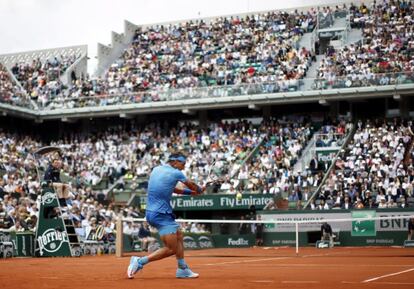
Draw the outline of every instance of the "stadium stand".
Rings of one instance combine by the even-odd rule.
[[[37,160],[33,156],[34,151],[47,145],[60,147],[63,151],[62,179],[71,185],[65,217],[72,219],[80,240],[90,240],[89,236],[103,229],[107,240],[113,241],[118,216],[134,218],[142,217],[148,177],[153,167],[167,160],[172,151],[181,150],[189,154],[184,173],[197,183],[206,184],[208,176],[214,179],[205,196],[225,196],[240,202],[246,196],[256,195],[271,200],[262,206],[266,210],[282,210],[276,205],[279,198],[286,202],[288,210],[332,210],[405,208],[414,206],[413,134],[411,121],[414,109],[409,99],[414,89],[400,96],[395,86],[385,93],[384,86],[414,83],[412,3],[402,1],[385,1],[377,4],[355,4],[287,12],[278,11],[140,27],[136,28],[121,55],[99,76],[86,75],[86,47],[63,48],[11,56],[0,56],[0,102],[8,108],[0,117],[4,121],[15,106],[33,109],[35,124],[17,121],[4,130],[0,126],[0,228],[15,231],[34,231],[38,217],[41,183],[39,179],[50,161],[47,157]],[[315,29],[335,29],[335,22],[347,15],[352,28],[362,31],[363,40],[340,47],[328,46],[325,56],[316,61],[315,48],[301,46],[305,34],[315,34]],[[233,105],[238,97],[245,96],[251,103],[242,108],[235,105],[226,110],[218,103],[197,111],[180,104],[179,112],[170,113],[162,102],[208,98],[234,97],[229,102]],[[111,110],[112,115],[103,121],[89,107],[106,108],[124,104],[141,104],[158,105],[166,117],[157,112],[140,111],[134,115],[128,108]],[[123,232],[149,250],[152,239],[142,242],[150,229],[143,224],[124,222]],[[340,89],[375,86],[376,91],[371,92],[372,105],[358,91],[350,92],[352,100],[342,98]],[[304,92],[308,87],[304,83],[311,70],[318,72],[311,88],[318,99],[312,105]],[[281,108],[271,102],[273,94],[295,92],[300,99],[294,101],[284,94],[285,107]],[[205,233],[212,230],[203,224],[182,223],[183,231],[190,233]],[[84,108],[72,119],[63,117],[63,113],[75,108]],[[257,105],[252,101],[257,94],[265,94],[266,100]],[[328,101],[317,90],[325,90],[337,98]],[[235,218],[245,217],[245,207],[229,215]],[[46,112],[57,110],[56,119],[48,120]],[[392,111],[402,118],[383,120]],[[94,128],[93,119],[103,123]],[[213,213],[208,212],[202,216],[212,217]]]
[[[0,62],[0,102],[19,106],[20,105],[26,106],[28,103],[27,97],[24,91],[13,79],[6,67]]]
[[[87,46],[71,46],[52,49],[48,49],[0,55],[0,61],[4,64],[4,69],[12,74],[10,78],[16,82],[16,85],[20,87],[26,98],[30,98],[35,109],[41,108],[45,106],[54,98],[62,93],[70,87],[72,81],[75,81],[78,77],[82,77],[86,75],[87,61]]]
[[[364,123],[360,122],[355,133],[345,152],[342,152],[337,160],[328,180],[323,186],[320,192],[316,197],[317,202],[312,204],[312,209],[316,209],[320,202],[324,202],[325,209],[336,208],[386,208],[407,207],[407,199],[413,196],[412,182],[414,173],[411,149],[412,143],[412,135],[411,126],[395,121],[377,121]]]
[[[412,35],[413,19],[413,6],[407,2],[402,2],[397,6],[392,0],[379,3],[375,7],[369,8],[363,4],[358,7],[352,5],[349,10],[351,14],[351,26],[362,29],[364,39],[358,43],[354,43],[336,50],[331,47],[326,51],[326,57],[322,59],[318,71],[318,78],[315,82],[315,88],[322,89],[385,85],[400,83],[414,83],[413,65],[413,57],[414,39]]]
[[[145,104],[154,102],[226,97],[273,94],[279,97],[281,93],[301,91],[305,92],[321,90],[413,84],[412,61],[411,16],[412,6],[409,1],[396,6],[395,1],[386,1],[379,3],[360,3],[293,10],[256,13],[249,15],[220,17],[208,19],[197,19],[184,22],[138,26],[126,22],[125,36],[113,32],[113,50],[105,61],[107,67],[97,76],[90,76],[85,73],[69,71],[65,73],[66,82],[52,82],[42,88],[45,92],[38,96],[38,91],[27,90],[28,95],[32,94],[40,109],[51,112],[78,108],[133,104]],[[315,54],[325,50],[316,49],[322,39],[316,40],[324,33],[334,33],[324,56]],[[361,40],[348,38],[347,34],[355,34],[356,30],[362,31]],[[10,62],[11,56],[0,56],[10,69],[15,63]],[[36,58],[27,57],[20,65],[29,66]],[[59,49],[49,54],[50,60],[60,56]],[[65,54],[65,59],[74,59],[72,54]],[[117,58],[113,56],[115,50],[122,54]],[[384,30],[386,35],[383,39],[378,38]],[[46,57],[41,63],[48,62]]]
[[[44,62],[39,59],[35,59],[30,63],[15,63],[11,69],[12,72],[20,83],[21,83],[32,99],[44,104],[47,102],[47,99],[52,99],[57,95],[61,93],[64,88],[62,83],[59,79],[66,69],[76,61],[78,56],[72,55],[68,57],[63,56],[61,57],[55,57]]]
[[[303,31],[308,29],[316,19],[313,14],[293,14],[274,12],[243,17],[216,18],[209,23],[201,21],[162,26],[154,26],[137,30],[130,47],[126,49],[121,58],[111,65],[103,79],[102,85],[88,86],[92,88],[84,95],[124,95],[134,93],[133,98],[122,100],[129,102],[142,102],[163,100],[162,93],[175,89],[239,84],[276,83],[271,85],[266,85],[266,92],[285,91],[289,89],[298,89],[298,80],[305,75],[310,62],[310,52],[303,48],[298,48],[298,41]],[[145,94],[135,93],[155,90],[152,94]],[[241,91],[242,95],[249,91]]]
[[[202,20],[170,25],[157,25],[137,29],[133,37],[131,45],[123,52],[122,56],[111,65],[102,78],[91,79],[86,76],[75,78],[67,90],[58,82],[53,82],[54,78],[64,72],[65,68],[75,61],[77,56],[57,58],[42,62],[35,59],[30,63],[18,63],[11,68],[13,72],[31,96],[39,102],[40,106],[54,108],[105,105],[117,103],[143,102],[164,100],[163,93],[177,88],[179,95],[182,88],[211,87],[230,85],[242,85],[238,91],[225,93],[232,95],[264,92],[269,93],[298,90],[300,85],[299,80],[305,76],[311,62],[310,50],[298,46],[301,35],[305,32],[311,31],[316,20],[315,11],[311,10],[307,13],[270,12],[242,17],[222,17],[213,19],[208,23]],[[142,93],[150,90],[153,93]]]
[[[189,155],[185,173],[190,177],[200,183],[205,182],[212,160],[215,160],[214,175],[221,176],[220,186],[216,192],[227,194],[237,193],[278,194],[271,188],[273,183],[286,191],[291,192],[298,183],[297,174],[293,174],[293,167],[300,154],[301,149],[312,135],[311,125],[308,121],[299,126],[297,122],[285,120],[275,120],[256,125],[246,121],[235,123],[212,123],[208,128],[204,129],[190,123],[170,129],[162,129],[160,125],[150,125],[140,129],[126,130],[111,128],[95,135],[78,136],[72,135],[70,140],[51,141],[50,145],[64,148],[63,163],[66,180],[72,184],[70,206],[75,215],[82,212],[85,206],[97,209],[105,216],[109,208],[109,216],[113,216],[111,209],[116,203],[108,194],[108,188],[115,183],[114,189],[145,193],[146,182],[151,168],[168,158],[171,150],[180,149],[186,151]],[[6,217],[16,212],[24,203],[25,213],[34,215],[36,211],[40,184],[37,176],[36,163],[32,153],[46,144],[29,137],[2,132],[0,136],[1,150],[3,157],[0,162],[0,189],[3,207],[7,212]],[[47,168],[49,159],[45,158],[40,161],[40,174]],[[128,208],[128,214],[139,214],[139,209]],[[274,137],[278,132],[282,132],[281,139]],[[307,182],[305,177],[300,184]]]
[[[88,203],[91,208],[98,206],[105,215],[107,209],[117,204],[116,200],[111,198],[108,188],[112,185],[114,193],[145,193],[146,181],[151,168],[167,158],[172,148],[178,148],[188,152],[189,157],[185,171],[191,178],[201,183],[205,182],[211,161],[215,159],[214,174],[221,176],[220,186],[209,193],[240,194],[267,194],[280,195],[294,203],[308,200],[312,191],[321,183],[323,170],[295,172],[294,165],[301,156],[301,151],[313,134],[313,128],[310,122],[300,122],[283,119],[264,122],[258,127],[249,122],[229,123],[214,123],[204,130],[196,126],[188,124],[167,131],[158,125],[153,125],[130,131],[110,129],[99,134],[85,137],[73,136],[70,142],[61,140],[50,144],[64,148],[64,171],[69,173],[66,179],[72,183],[72,211],[78,214]],[[1,185],[2,197],[6,196],[3,206],[7,208],[9,201],[14,202],[15,206],[9,206],[7,211],[15,210],[18,202],[29,202],[31,206],[35,205],[40,184],[37,180],[35,164],[29,153],[46,144],[28,138],[2,133],[1,137],[3,158],[1,162],[2,181]],[[334,131],[344,133],[344,123],[337,126],[324,124],[318,132],[323,133]],[[129,208],[128,214],[139,214],[139,210]],[[47,167],[47,160],[43,160],[41,167]],[[126,205],[125,201],[118,204]]]

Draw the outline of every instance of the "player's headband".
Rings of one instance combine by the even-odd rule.
[[[186,162],[186,160],[185,156],[181,155],[172,155],[169,157],[169,161],[178,161],[184,163]]]

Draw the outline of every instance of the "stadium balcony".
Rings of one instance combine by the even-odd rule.
[[[175,88],[214,87],[239,83],[260,82],[285,78],[291,81],[285,81],[278,87],[272,88],[269,92],[297,90],[298,85],[296,80],[302,77],[309,65],[310,55],[306,49],[298,50],[298,42],[304,29],[297,26],[306,20],[306,28],[314,17],[310,14],[290,14],[282,12],[270,12],[240,17],[225,17],[171,24],[137,27],[132,37],[132,43],[126,47],[121,56],[113,62],[97,80],[85,80],[76,83],[74,89],[53,99],[47,104],[46,109],[65,108],[159,101],[165,101],[170,97],[162,95],[171,90],[173,99],[181,99],[182,89],[174,92]],[[113,41],[119,49],[131,32],[131,24],[127,22],[125,36],[113,34]],[[258,52],[251,51],[247,48],[253,46],[259,41],[263,42]],[[280,46],[279,57],[270,53],[276,46]],[[223,32],[227,32],[227,39],[223,42]],[[115,52],[108,52],[108,58]]]
[[[38,110],[45,98],[51,97],[59,94],[64,90],[71,86],[72,81],[76,79],[76,75],[86,75],[87,71],[87,45],[81,46],[74,46],[40,50],[0,55],[0,61],[9,73],[11,78],[22,91],[24,91],[25,97],[30,99],[30,105],[21,104],[21,106],[33,109]]]
[[[368,81],[360,80],[353,81],[350,77],[338,77],[332,81],[320,79],[302,79],[287,87],[287,92],[271,92],[282,83],[273,82],[199,88],[169,89],[165,91],[153,91],[125,94],[104,95],[56,100],[56,104],[50,104],[54,109],[43,109],[35,110],[6,103],[0,103],[0,110],[4,113],[30,119],[37,119],[44,120],[48,119],[75,120],[80,118],[110,116],[131,116],[141,113],[174,112],[190,113],[200,110],[220,108],[252,107],[252,108],[275,104],[303,103],[305,102],[326,103],[344,100],[361,100],[375,98],[391,98],[397,96],[408,96],[414,93],[414,72],[405,72],[403,73],[392,73],[376,75]],[[330,85],[323,85],[317,90],[311,88],[307,90],[302,90],[304,84],[309,83],[309,87],[313,87],[315,82],[320,83],[330,83]],[[384,77],[390,80],[387,85],[382,85],[381,81]]]
[[[413,83],[413,46],[414,40],[411,30],[414,20],[413,16],[414,8],[412,4],[405,3],[399,6],[394,6],[392,1],[385,1],[377,5],[368,7],[363,4],[359,7],[351,5],[350,10],[350,27],[358,27],[362,33],[362,39],[357,42],[348,44],[335,49],[330,45],[326,51],[326,58],[322,59],[318,71],[318,78],[315,82],[314,88],[329,89],[376,85],[383,86],[396,83]],[[387,17],[382,16],[387,13]],[[337,81],[338,76],[341,80]]]
[[[365,36],[370,36],[366,30],[377,22],[373,21],[376,10],[363,5],[359,7],[354,5],[349,6],[323,7],[318,11],[312,8],[306,7],[297,10],[264,12],[251,15],[237,15],[194,20],[183,22],[137,26],[125,20],[125,32],[121,34],[113,32],[111,46],[98,45],[98,76],[89,78],[75,72],[76,80],[67,89],[38,98],[37,108],[19,107],[9,104],[0,103],[0,110],[5,113],[38,120],[57,119],[70,122],[79,118],[107,116],[131,116],[141,113],[172,112],[192,113],[203,109],[244,107],[255,108],[266,105],[311,102],[327,103],[343,100],[364,99],[411,95],[414,91],[414,78],[412,69],[405,68],[380,70],[368,72],[356,70],[348,74],[328,72],[315,74],[320,58],[314,63],[315,43],[328,30],[341,32],[336,36],[344,38],[337,43],[343,46],[354,38],[346,36],[358,30]],[[410,55],[412,45],[410,38],[402,42],[400,51]],[[321,62],[331,70],[336,66],[329,57]],[[246,45],[256,47],[255,52],[245,49]],[[237,40],[241,43],[229,45],[226,41]],[[283,56],[272,55],[269,51],[276,51]],[[68,77],[73,74],[68,71],[64,75]],[[412,6],[404,8],[411,11]],[[176,47],[182,47],[177,53]],[[398,25],[392,24],[392,29]],[[225,38],[223,31],[227,31]]]

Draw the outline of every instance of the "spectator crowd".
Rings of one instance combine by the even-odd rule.
[[[311,209],[320,209],[343,208],[347,209],[356,208],[403,208],[408,206],[408,199],[413,197],[414,172],[412,146],[413,135],[410,123],[405,123],[397,121],[378,121],[359,123],[356,131],[346,150],[340,153],[340,157],[336,160],[334,169],[311,205]]]
[[[94,78],[72,75],[72,82],[67,88],[59,81],[59,76],[65,73],[66,68],[76,61],[76,56],[65,57],[61,56],[44,61],[35,58],[31,63],[17,63],[10,69],[40,108],[66,108],[96,105],[105,105],[125,103],[155,101],[187,97],[203,94],[211,97],[297,90],[311,63],[310,51],[303,47],[299,47],[299,41],[303,33],[312,31],[316,21],[316,9],[310,9],[306,12],[294,11],[288,12],[278,11],[242,16],[221,17],[205,20],[197,20],[171,24],[141,27],[136,30],[131,43],[122,54],[108,69],[102,77]]]
[[[301,209],[304,202],[310,200],[315,189],[322,185],[320,191],[312,200],[310,209],[353,208],[392,208],[409,206],[408,199],[413,197],[414,172],[412,147],[413,143],[411,124],[395,120],[359,122],[352,139],[340,153],[326,181],[321,183],[327,168],[307,167],[302,171],[295,170],[295,164],[315,132],[326,135],[341,134],[345,136],[349,131],[349,127],[345,122],[327,123],[317,130],[309,119],[283,118],[266,120],[258,125],[248,121],[212,123],[204,128],[188,121],[172,127],[155,124],[139,127],[132,124],[129,130],[118,127],[109,128],[97,134],[64,136],[61,140],[48,143],[62,148],[62,172],[71,187],[65,215],[73,220],[80,237],[85,239],[99,227],[103,228],[108,236],[113,236],[117,216],[136,217],[143,216],[141,208],[118,205],[107,195],[109,185],[117,183],[123,185],[127,182],[136,186],[131,189],[136,189],[140,182],[148,178],[151,168],[165,161],[171,152],[178,150],[188,152],[188,160],[183,173],[198,183],[205,184],[210,170],[221,179],[216,188],[208,193],[217,192],[237,196],[249,193],[258,193],[279,196],[297,204],[296,208]],[[40,187],[36,167],[42,172],[49,162],[47,157],[33,158],[33,152],[47,144],[31,137],[1,132],[0,137],[0,226],[17,231],[34,229],[40,207],[38,194]],[[201,224],[187,224],[186,231],[202,233],[207,229]],[[126,224],[132,230],[139,231],[140,227]],[[97,188],[102,181],[107,181],[106,187]]]
[[[12,78],[4,65],[0,62],[0,103],[3,103],[15,105],[23,105],[21,106],[29,105],[28,99],[23,91],[16,83]]]
[[[16,63],[11,67],[11,71],[16,78],[21,84],[31,99],[43,106],[47,103],[48,99],[51,99],[62,93],[65,88],[60,78],[65,72],[67,68],[73,64],[80,56],[72,54],[70,55],[64,55],[52,57],[43,61],[40,59],[33,59],[31,63],[21,62]]]
[[[40,109],[68,108],[159,101],[198,97],[216,97],[300,90],[314,55],[307,49],[298,45],[303,34],[312,31],[318,23],[320,29],[331,27],[336,18],[348,15],[351,27],[362,30],[363,40],[337,49],[329,47],[319,66],[313,89],[322,89],[414,83],[413,36],[413,4],[408,1],[385,0],[368,4],[330,7],[311,8],[306,11],[274,11],[250,15],[221,17],[137,28],[130,44],[100,77],[71,74],[71,84],[64,86],[59,78],[80,56],[54,56],[46,60],[33,59],[30,63],[20,62],[9,68],[24,89],[17,89],[6,70],[0,67],[2,91],[0,101],[20,105],[28,105],[29,96]]]
[[[118,127],[110,128],[97,134],[79,135],[73,134],[62,137],[59,141],[52,141],[47,145],[62,147],[62,180],[71,184],[70,195],[68,202],[68,213],[75,222],[81,235],[87,237],[93,226],[102,225],[113,227],[114,218],[122,209],[125,216],[136,216],[140,214],[139,208],[116,208],[107,194],[110,184],[127,182],[137,185],[140,179],[147,179],[152,168],[166,160],[172,151],[180,150],[188,152],[188,160],[184,171],[189,177],[201,183],[205,182],[211,162],[214,158],[216,173],[231,177],[235,174],[244,158],[258,145],[264,130],[246,121],[234,123],[214,123],[203,129],[194,124],[188,123],[174,127],[163,127],[159,124],[153,124],[140,128],[136,127],[126,130]],[[1,213],[4,217],[4,227],[20,228],[21,224],[28,221],[28,217],[34,216],[38,213],[39,203],[38,193],[40,189],[37,171],[39,169],[41,178],[50,161],[49,157],[35,157],[34,152],[48,144],[30,137],[0,132],[0,149],[2,157],[0,161],[0,193]],[[106,187],[101,187],[102,182],[107,182]],[[16,214],[24,211],[20,217]],[[23,228],[30,229],[25,224]]]
[[[321,185],[320,190],[311,203],[311,209],[352,208],[391,208],[408,206],[408,199],[414,197],[413,137],[412,124],[395,120],[359,122],[351,141],[335,161],[335,167],[322,185],[322,180],[327,167],[321,169],[316,162],[300,172],[293,168],[316,131],[311,120],[294,118],[272,119],[258,123],[246,121],[212,123],[204,127],[192,122],[183,122],[176,126],[166,126],[159,123],[128,129],[113,127],[95,134],[71,134],[47,144],[35,138],[0,131],[0,226],[17,231],[34,229],[38,215],[40,186],[37,168],[44,169],[50,160],[46,158],[34,159],[34,152],[44,145],[63,147],[62,170],[71,186],[67,215],[74,220],[79,235],[86,238],[101,225],[109,235],[113,231],[118,213],[131,217],[142,216],[141,208],[118,206],[108,197],[109,186],[115,184],[122,188],[129,184],[136,190],[147,177],[153,167],[164,162],[174,150],[187,151],[188,157],[184,173],[197,183],[206,184],[208,177],[216,181],[209,191],[237,195],[249,193],[284,195],[300,209],[303,201],[309,201],[313,191]],[[79,56],[57,56],[46,60],[34,59],[31,63],[17,62],[9,70],[0,63],[0,103],[28,106],[32,100],[40,107],[50,109],[170,100],[195,97],[214,97],[298,90],[311,64],[312,53],[298,44],[302,35],[313,30],[318,15],[323,28],[331,27],[336,14],[344,13],[344,8],[325,8],[319,11],[276,11],[251,15],[222,17],[171,24],[142,27],[136,30],[131,43],[100,78],[72,75],[72,82],[66,88],[59,79]],[[351,26],[363,30],[363,41],[337,49],[329,48],[319,67],[315,88],[320,89],[393,84],[414,82],[414,9],[411,2],[390,0],[367,5],[349,5]],[[344,122],[323,125],[316,141],[317,148],[341,144],[348,129]],[[184,227],[190,232],[203,232],[207,230],[200,224],[188,224]],[[125,230],[138,235],[142,227],[126,224]]]
[[[351,5],[349,9],[351,17],[351,26],[362,29],[363,38],[360,42],[351,44],[335,50],[330,46],[326,53],[326,57],[322,59],[318,71],[318,77],[315,82],[315,88],[320,89],[354,87],[380,85],[389,85],[409,83],[414,83],[414,38],[413,34],[414,28],[414,7],[410,1],[389,1],[373,2],[371,8],[362,3],[359,7]]]

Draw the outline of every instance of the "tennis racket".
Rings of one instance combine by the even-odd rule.
[[[211,178],[211,174],[213,170],[213,168],[216,163],[216,159],[213,159],[212,163],[210,165],[206,179],[207,184],[209,181],[210,176]]]

